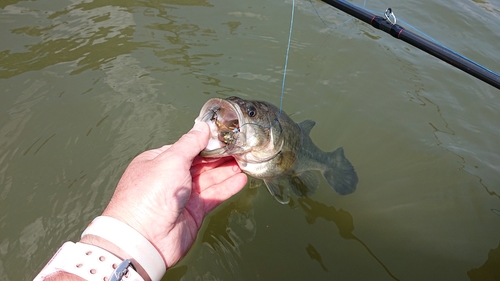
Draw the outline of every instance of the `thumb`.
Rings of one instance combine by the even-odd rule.
[[[175,154],[180,156],[181,155],[186,159],[192,160],[207,146],[209,138],[209,127],[207,123],[203,122],[197,122],[189,132],[185,134],[166,151],[166,152]]]

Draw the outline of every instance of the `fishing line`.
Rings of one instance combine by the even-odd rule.
[[[292,0],[292,7],[290,24],[288,40],[286,53],[285,58],[285,62],[283,75],[282,82],[282,87],[280,101],[280,110],[277,119],[280,117],[282,110],[282,105],[284,96],[285,86],[286,77],[288,64],[289,54],[291,44],[291,40],[293,27],[295,8],[295,0]]]
[[[280,123],[278,122],[283,110],[282,111],[285,88],[285,84],[287,73],[288,64],[292,33],[293,29],[294,18],[295,10],[295,0],[292,0],[291,16],[289,32],[288,36],[287,47],[285,55],[285,60],[280,97],[279,112],[276,118],[271,122],[269,126],[265,126],[255,123],[245,123],[240,125],[239,127],[231,128],[233,126],[230,126],[228,131],[219,131],[219,140],[226,144],[226,149],[230,149],[238,144],[238,138],[241,134],[241,128],[246,125],[254,125],[260,127],[264,129],[269,129],[273,127],[277,122],[279,126],[279,131],[280,135],[283,130]],[[212,110],[212,115],[211,119],[214,118],[217,120],[217,112]],[[254,111],[253,115],[249,112],[246,113],[251,117],[256,116]],[[272,155],[271,158],[276,156]]]
[[[232,133],[239,133],[241,128],[246,125],[254,125],[266,129],[272,128],[278,121],[282,113],[283,102],[285,89],[285,85],[287,73],[288,64],[291,41],[293,28],[295,9],[295,0],[292,0],[292,4],[291,13],[289,33],[288,36],[287,47],[285,55],[285,61],[283,73],[281,90],[279,107],[279,111],[278,115],[269,126],[264,126],[259,124],[253,123],[246,123],[242,124],[239,128],[235,128]],[[281,129],[281,124],[280,127]]]
[[[324,25],[333,30],[338,28],[342,26],[346,23],[352,20],[354,18],[350,18],[335,26],[331,26],[326,23],[319,13],[319,12],[315,6],[314,5],[312,1],[313,0],[308,0],[311,5],[313,8],[315,12],[318,17],[322,22]],[[361,7],[365,7],[366,3],[366,0],[364,0],[363,6]]]

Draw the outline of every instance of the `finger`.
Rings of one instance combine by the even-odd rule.
[[[203,172],[198,175],[193,177],[193,191],[198,193],[202,193],[206,189],[214,185],[218,184],[235,175],[241,173],[241,171],[238,166],[234,161],[229,161],[222,164],[215,168],[207,170]]]
[[[175,156],[191,161],[207,146],[209,137],[209,129],[208,125],[204,122],[197,122],[189,132],[185,134],[159,157],[169,158]]]
[[[232,157],[226,157],[224,158],[219,158],[216,160],[211,162],[205,163],[203,163],[193,164],[191,168],[191,174],[194,178],[195,177],[209,170],[214,169],[228,162],[235,162],[234,164],[238,165],[236,163]]]
[[[210,163],[215,162],[220,160],[222,158],[208,158],[200,156],[196,156],[193,161],[193,165],[203,164],[206,163]]]
[[[161,147],[160,148],[148,150],[141,153],[134,158],[134,161],[142,161],[151,160],[155,158],[162,153],[170,148],[171,145],[165,145]]]
[[[166,144],[168,145],[164,145],[161,147],[153,150],[159,153],[160,154],[164,152],[169,149],[172,145],[173,144]]]
[[[204,201],[205,213],[206,214],[208,213],[223,202],[237,193],[243,189],[247,182],[247,178],[246,174],[242,173],[238,173],[218,184],[212,186],[206,189],[200,194],[200,198]]]

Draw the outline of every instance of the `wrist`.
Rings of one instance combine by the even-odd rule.
[[[98,236],[92,235],[86,235],[81,238],[79,242],[82,243],[99,247],[100,248],[109,252],[122,260],[129,259],[132,261],[138,274],[146,281],[151,281],[151,278],[138,261],[131,256],[125,252],[119,247],[112,243]]]
[[[100,247],[107,250],[116,255],[123,260],[130,259],[137,268],[138,273],[146,280],[160,280],[164,274],[166,270],[165,262],[162,256],[152,243],[139,232],[127,224],[117,219],[107,216],[99,216],[93,220],[82,234],[82,243],[86,243]]]
[[[75,243],[71,242],[65,242],[38,275],[34,279],[35,281],[48,280],[72,280],[76,281],[85,280],[117,280],[140,281],[144,281],[144,278],[138,274],[134,265],[130,260],[123,260],[108,251],[96,246],[79,242]]]
[[[66,277],[71,276],[69,280],[107,280],[111,275],[118,276],[124,275],[131,278],[123,280],[136,280],[157,281],[161,279],[166,270],[165,262],[157,249],[140,233],[128,225],[114,218],[102,216],[94,219],[83,233],[79,243],[66,242],[57,252],[37,276],[34,280],[66,280]]]

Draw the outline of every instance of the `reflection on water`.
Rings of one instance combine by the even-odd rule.
[[[429,124],[433,130],[438,146],[443,148],[455,155],[460,159],[459,162],[463,171],[470,174],[478,179],[478,181],[484,188],[489,195],[500,199],[500,196],[494,190],[490,190],[485,184],[482,178],[473,171],[478,168],[478,166],[474,166],[475,169],[471,169],[471,165],[466,163],[466,156],[462,155],[462,152],[465,152],[470,155],[470,151],[465,151],[457,144],[461,141],[459,136],[456,133],[450,126],[450,125],[446,120],[439,105],[433,102],[427,97],[421,97],[417,91],[416,95],[419,100],[423,102],[423,106],[431,105],[435,107],[440,119],[441,119],[445,126],[445,129],[439,129],[438,126],[429,121]],[[472,155],[472,157],[476,158],[480,158],[482,156]],[[479,159],[480,161],[483,159]]]
[[[8,51],[0,52],[0,58],[2,65],[0,72],[0,78],[8,78],[29,71],[36,71],[58,63],[75,62],[77,67],[70,74],[77,74],[89,69],[99,69],[102,63],[108,62],[121,54],[128,54],[142,45],[131,41],[131,36],[134,31],[134,22],[130,12],[102,3],[91,2],[72,5],[60,12],[52,12],[48,14],[34,10],[27,14],[25,9],[18,9],[9,5],[4,11],[12,15],[18,14],[23,17],[33,16],[40,19],[42,25],[17,27],[11,30],[14,35],[23,35],[33,38],[37,38],[37,43],[25,45],[26,52]],[[98,49],[106,49],[106,52],[97,52]]]
[[[299,206],[303,209],[306,214],[306,221],[310,224],[314,224],[319,217],[335,224],[339,231],[341,237],[347,240],[351,239],[359,242],[367,251],[384,269],[391,278],[395,280],[400,280],[395,277],[387,267],[370,249],[365,243],[353,234],[354,228],[354,223],[352,215],[348,212],[341,209],[337,210],[335,207],[326,205],[322,203],[313,200],[307,197],[303,198],[299,198],[298,201]],[[313,259],[317,259],[324,268],[324,266],[321,261],[321,257],[319,253],[315,252],[315,258],[311,257]],[[311,256],[309,249],[308,252]]]

